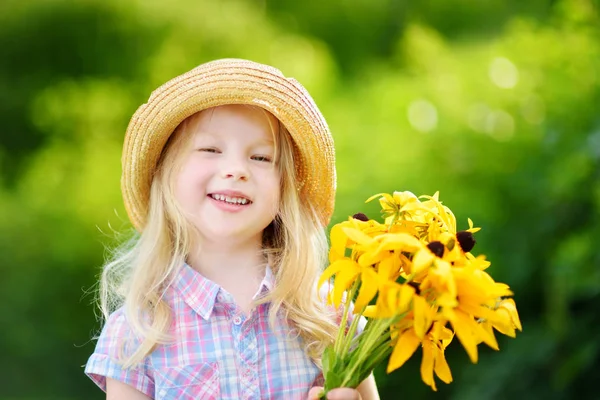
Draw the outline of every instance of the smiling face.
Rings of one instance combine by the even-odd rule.
[[[175,181],[175,197],[183,211],[200,233],[203,241],[242,243],[253,241],[261,243],[263,230],[273,221],[279,209],[280,195],[280,172],[275,163],[276,154],[274,139],[278,123],[272,115],[254,107],[239,105],[227,105],[213,108],[196,114],[187,121],[191,137],[189,147]]]

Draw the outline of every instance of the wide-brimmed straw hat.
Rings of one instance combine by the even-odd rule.
[[[293,78],[287,78],[278,70],[273,67],[246,60],[234,59],[225,59],[205,63],[167,82],[151,93],[148,101],[137,109],[128,126],[123,147],[121,186],[126,209],[133,226],[141,233],[146,223],[151,185],[158,160],[167,141],[178,125],[188,117],[198,112],[212,107],[229,104],[242,104],[258,106],[272,113],[289,130],[294,146],[295,163],[298,179],[296,185],[302,201],[310,201],[318,212],[321,224],[328,225],[333,211],[336,183],[335,158],[333,142],[327,123],[313,100],[304,87]]]

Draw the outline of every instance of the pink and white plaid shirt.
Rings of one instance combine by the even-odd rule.
[[[165,299],[172,308],[174,317],[170,331],[176,338],[172,344],[160,345],[145,359],[142,365],[133,369],[123,369],[117,360],[124,339],[129,337],[131,331],[121,308],[112,314],[105,325],[97,343],[96,349],[87,362],[85,372],[99,387],[106,391],[106,377],[126,383],[153,399],[195,399],[305,399],[311,386],[322,385],[322,375],[320,370],[305,353],[302,341],[294,335],[294,330],[283,317],[278,317],[275,331],[270,328],[268,322],[268,305],[264,304],[253,310],[250,316],[245,317],[229,293],[215,283],[207,279],[188,265],[184,265],[166,294]],[[268,267],[257,296],[272,289],[274,278]]]

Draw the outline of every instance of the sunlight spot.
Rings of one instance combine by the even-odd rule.
[[[507,89],[514,88],[518,82],[519,76],[518,71],[516,67],[511,61],[506,58],[502,57],[496,57],[490,64],[489,72],[489,76],[492,82],[496,85],[501,88]]]
[[[409,122],[414,129],[423,132],[430,132],[436,128],[438,123],[438,115],[436,107],[430,102],[426,100],[420,99],[421,100],[416,100],[410,103],[407,114]]]

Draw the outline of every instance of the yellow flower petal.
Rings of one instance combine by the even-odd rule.
[[[358,244],[362,245],[367,246],[373,243],[375,240],[358,229],[347,227],[341,227],[343,233],[352,241]]]
[[[491,348],[495,350],[499,350],[499,347],[497,341],[493,332],[492,326],[488,323],[483,322],[477,324],[478,328],[476,333],[480,341],[485,343]]]
[[[477,342],[473,333],[476,328],[472,324],[476,324],[471,317],[458,310],[455,309],[454,318],[450,321],[456,335],[468,354],[473,363],[477,363],[478,359]]]
[[[451,371],[445,357],[444,351],[436,348],[434,351],[436,351],[435,362],[435,370],[434,368],[436,374],[444,383],[448,384],[452,382],[452,378]]]
[[[422,346],[423,355],[420,369],[421,377],[424,383],[431,387],[435,391],[437,391],[433,374],[434,367],[433,344],[430,340],[426,340]]]
[[[330,232],[330,237],[331,245],[329,255],[329,260],[331,264],[338,259],[343,258],[345,254],[346,249],[348,240],[347,236],[342,229],[342,225],[336,223],[332,228]]]
[[[379,311],[377,306],[375,305],[370,305],[366,307],[363,312],[362,315],[367,318],[378,318],[379,316]]]
[[[356,263],[348,258],[344,258],[334,262],[328,267],[322,273],[318,282],[318,291],[322,286],[323,284],[342,269],[345,268],[352,268],[350,267]]]
[[[437,210],[437,215],[442,221],[448,230],[455,234],[456,230],[456,222],[455,218],[450,209],[442,205],[436,197],[437,196],[427,196],[423,195],[425,196],[420,196],[420,198],[426,198],[430,200],[433,209]]]
[[[398,305],[398,299],[401,289],[401,285],[395,282],[388,282],[382,285],[377,303],[380,307],[380,315],[383,317],[391,317],[397,313]]]
[[[369,268],[364,268],[361,273],[361,284],[358,295],[356,299],[355,304],[354,313],[358,313],[362,311],[376,295],[378,290],[378,277],[377,273],[373,270]]]
[[[474,233],[480,231],[481,229],[480,227],[474,228],[473,226],[473,222],[469,217],[468,219],[469,229],[466,230],[469,232]]]
[[[358,275],[360,271],[359,266],[353,261],[349,263],[345,263],[344,267],[338,272],[334,281],[334,293],[333,298],[334,304],[336,308],[340,306],[344,293],[353,283]]]
[[[404,192],[395,191],[393,194],[393,199],[395,203],[401,206],[403,206],[408,203],[417,202],[418,202],[418,198],[416,195],[409,191],[402,191]]]
[[[401,313],[408,309],[409,306],[414,296],[415,298],[416,289],[409,285],[405,284],[399,288],[399,295],[398,308]]]
[[[522,327],[514,299],[510,298],[507,298],[502,301],[499,307],[503,308],[507,310],[510,316],[511,320],[517,330],[522,331]]]
[[[401,334],[396,343],[393,351],[388,362],[387,373],[389,373],[399,368],[414,354],[420,343],[420,341],[411,328]]]
[[[341,265],[333,263],[335,264],[332,264],[322,273],[317,286],[317,291],[320,293],[321,288],[326,281],[327,281],[334,275],[339,271]]]
[[[413,236],[406,233],[389,233],[391,234],[386,234],[380,239],[380,243],[376,251],[377,253],[382,251],[389,250],[414,252],[425,247],[418,239]]]
[[[491,313],[492,315],[488,318],[493,327],[501,333],[512,338],[516,337],[515,327],[512,321],[511,316],[508,310],[504,308],[499,308]]]
[[[425,334],[429,329],[432,323],[432,316],[431,307],[429,303],[421,296],[415,295],[413,299],[414,327],[415,333],[419,339],[423,339],[425,336]]]
[[[365,202],[366,203],[367,203],[377,198],[381,198],[382,197],[389,201],[391,203],[393,203],[393,197],[386,193],[378,193],[368,198]]]
[[[412,269],[411,273],[416,274],[420,273],[422,271],[431,266],[436,256],[427,248],[423,248],[416,253],[413,258],[412,265]]]
[[[380,261],[377,268],[380,279],[385,280],[397,280],[398,276],[401,266],[400,258],[393,254],[389,254]]]
[[[384,259],[389,257],[390,252],[378,252],[375,250],[371,251],[366,251],[358,257],[358,264],[362,267],[369,267],[372,265],[379,263]]]

